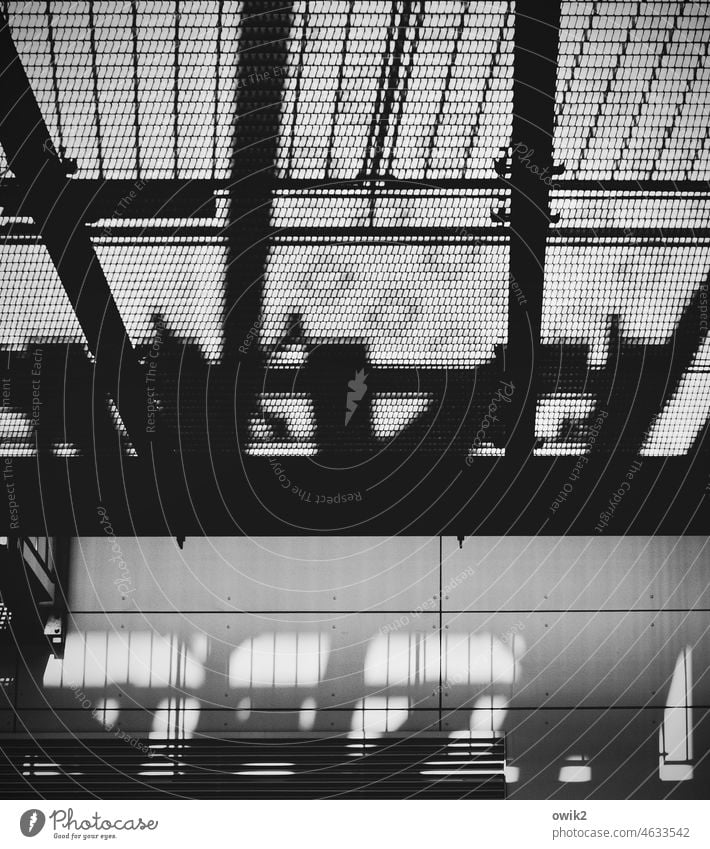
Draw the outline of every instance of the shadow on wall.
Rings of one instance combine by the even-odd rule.
[[[420,631],[377,634],[366,640],[344,640],[332,630],[301,630],[267,631],[242,639],[236,645],[206,634],[196,634],[186,639],[173,633],[161,634],[148,630],[75,632],[68,635],[64,660],[49,657],[41,680],[48,702],[55,708],[76,708],[78,700],[99,708],[101,719],[114,726],[122,720],[121,709],[144,710],[152,715],[146,728],[153,736],[186,737],[199,730],[201,710],[231,710],[229,730],[249,730],[254,713],[275,710],[296,712],[292,731],[316,730],[321,711],[344,711],[351,714],[350,733],[375,735],[404,729],[416,709],[437,714],[444,695],[451,703],[448,707],[470,710],[469,730],[482,737],[501,730],[505,711],[519,679],[525,643],[519,635],[508,644],[491,633]]]
[[[480,633],[425,631],[378,633],[363,641],[344,641],[325,629],[267,631],[241,639],[237,644],[201,632],[185,639],[173,633],[161,634],[147,630],[74,632],[68,636],[64,661],[49,657],[42,680],[45,700],[55,709],[79,707],[92,712],[97,731],[131,726],[137,736],[178,739],[216,731],[202,721],[205,714],[218,709],[226,731],[264,731],[264,716],[276,711],[286,718],[286,733],[333,730],[322,719],[336,711],[349,719],[344,730],[354,737],[375,736],[422,727],[418,716],[430,717],[432,731],[437,729],[440,716],[457,717],[451,734],[485,738],[505,733],[509,707],[522,681],[526,643],[521,633],[500,637],[488,631]],[[677,656],[658,733],[658,778],[668,783],[693,779],[692,648],[686,645]],[[567,751],[558,763],[557,781],[563,784],[581,784],[593,781],[594,751]],[[518,780],[516,767],[508,765],[508,782]]]

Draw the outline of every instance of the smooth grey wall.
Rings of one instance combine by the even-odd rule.
[[[689,792],[689,785],[706,779],[710,638],[709,542],[704,538],[520,538],[470,538],[461,548],[450,538],[194,538],[180,550],[173,539],[95,537],[74,539],[71,553],[70,630],[62,663],[41,654],[22,660],[11,709],[0,712],[0,722],[6,731],[95,733],[119,728],[131,734],[354,731],[502,729],[507,735],[509,759],[521,772],[511,790],[525,796],[620,795],[643,780],[642,796]],[[692,649],[696,779],[676,788],[658,780],[658,732],[678,655]],[[559,783],[559,771],[570,755],[589,757],[593,780],[582,784]]]

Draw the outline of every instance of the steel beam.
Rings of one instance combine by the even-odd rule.
[[[98,391],[108,393],[114,400],[134,446],[139,453],[147,452],[146,413],[144,377],[111,291],[84,224],[83,209],[50,136],[39,106],[17,51],[6,16],[0,15],[0,140],[22,195],[23,207],[33,219],[70,300],[96,362],[95,377]]]
[[[91,222],[103,218],[131,219],[136,218],[179,218],[196,219],[213,218],[216,213],[215,193],[229,194],[232,180],[172,179],[131,180],[127,179],[91,179],[70,180],[70,189],[84,209],[84,221]],[[255,177],[248,183],[258,196],[272,190],[278,196],[318,197],[345,196],[352,192],[375,193],[377,197],[410,196],[423,192],[460,194],[466,197],[477,192],[499,198],[507,196],[509,183],[506,179],[436,179],[408,180],[389,177],[346,180],[264,179],[265,186]],[[706,181],[668,181],[652,180],[634,181],[552,180],[551,188],[553,199],[575,197],[582,200],[590,194],[609,193],[636,199],[652,195],[667,198],[689,195],[710,195],[710,184]],[[14,178],[2,178],[0,182],[0,204],[6,216],[21,217],[26,214],[22,189]],[[243,185],[237,189],[243,195]]]
[[[535,445],[535,413],[536,409],[546,240],[550,223],[550,180],[541,179],[540,173],[553,173],[552,143],[560,13],[560,0],[541,3],[537,0],[517,0],[515,19],[512,145],[510,188],[510,281],[508,319],[509,324],[505,366],[506,380],[515,385],[512,400],[507,411],[507,440],[506,455],[516,468],[532,456]],[[537,166],[537,170],[530,167],[530,162]]]
[[[289,41],[293,24],[293,3],[279,0],[247,0],[242,6],[233,139],[231,179],[229,187],[229,222],[224,232],[228,239],[228,260],[225,285],[224,328],[224,367],[231,376],[229,397],[221,399],[224,410],[238,410],[238,416],[230,414],[236,445],[242,451],[249,439],[250,419],[258,413],[256,395],[264,377],[264,359],[253,339],[259,332],[263,299],[263,282],[270,244],[269,233],[281,129],[282,103],[289,56]]]

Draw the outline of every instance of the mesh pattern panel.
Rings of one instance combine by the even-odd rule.
[[[543,441],[539,453],[584,453],[599,445],[627,447],[646,455],[677,455],[689,451],[710,415],[707,352],[707,278],[710,265],[707,231],[710,221],[707,191],[641,191],[552,191],[552,212],[559,216],[558,226],[587,230],[577,238],[549,240],[546,263],[542,342],[548,346],[541,379],[546,390],[538,402],[537,432]],[[566,167],[559,180],[701,180],[708,179],[708,113],[710,9],[704,2],[563,2],[555,109],[554,160]],[[598,413],[608,405],[610,421],[598,420]],[[646,239],[632,237],[640,229],[648,230]]]
[[[237,79],[240,2],[62,2],[8,2],[12,32],[55,143],[64,156],[78,160],[78,178],[134,179],[151,180],[230,178],[274,162],[281,180],[368,180],[365,188],[277,185],[271,205],[266,263],[255,262],[265,290],[258,323],[261,352],[272,371],[308,370],[314,348],[345,346],[364,352],[372,382],[340,445],[380,444],[410,427],[424,427],[432,413],[468,454],[497,456],[502,433],[487,431],[472,444],[497,383],[495,350],[507,341],[508,247],[504,214],[510,209],[506,188],[427,187],[426,180],[496,179],[495,162],[511,142],[513,2],[392,3],[387,0],[295,0],[293,15],[271,12],[250,25],[249,44],[257,44]],[[552,189],[556,227],[573,230],[550,234],[546,263],[538,424],[542,454],[577,454],[614,439],[593,431],[600,404],[625,398],[639,407],[621,443],[651,456],[690,451],[710,412],[710,351],[707,340],[708,191]],[[699,180],[708,178],[707,92],[710,15],[705,3],[589,2],[563,1],[554,147],[565,180]],[[91,227],[95,246],[132,340],[147,357],[156,341],[156,319],[162,320],[160,402],[170,421],[181,421],[185,451],[203,439],[207,414],[200,406],[202,372],[221,358],[227,240],[217,218],[148,219],[137,204]],[[25,351],[30,344],[65,343],[85,347],[84,337],[46,252],[33,238],[10,237],[1,247],[0,344],[4,350]],[[259,388],[255,414],[244,410],[251,454],[314,453],[322,449],[323,400],[315,390],[265,391]],[[15,398],[3,411],[2,442],[17,452],[34,450],[31,409]],[[360,363],[347,361],[329,388],[341,428],[348,385]],[[233,276],[252,283],[241,248],[266,236],[246,215]],[[211,448],[234,450],[233,434],[222,420]],[[455,369],[456,393],[446,401],[435,378]],[[270,193],[258,188],[239,201],[268,208]],[[405,377],[419,368],[432,385],[411,386]],[[77,451],[73,435],[53,446],[56,453]],[[477,398],[472,405],[467,380],[475,368]],[[637,229],[674,231],[640,238]],[[226,379],[221,412],[232,402]],[[286,32],[288,63],[280,67]],[[298,324],[297,344],[287,333]],[[404,186],[373,176],[409,181]]]
[[[575,2],[562,2],[554,143],[554,160],[567,166],[563,178],[622,179],[708,179],[710,158],[707,94],[710,77],[710,6],[701,2]]]
[[[352,355],[357,360],[316,379],[314,417],[286,406],[299,399],[297,393],[268,395],[259,400],[262,417],[274,416],[273,404],[284,405],[279,425],[254,423],[252,450],[265,453],[311,453],[314,446],[351,449],[394,439],[409,428],[416,443],[433,415],[437,420],[437,449],[454,442],[458,450],[468,451],[492,377],[480,378],[481,398],[473,401],[465,378],[447,400],[440,385],[430,391],[393,392],[376,384],[407,386],[415,369],[466,369],[492,366],[495,347],[505,342],[507,315],[508,244],[498,214],[507,210],[506,189],[436,189],[415,183],[432,179],[495,179],[494,162],[509,142],[512,122],[512,2],[483,2],[405,5],[379,1],[306,3],[294,2],[277,156],[277,177],[288,180],[348,180],[379,175],[412,182],[407,188],[382,183],[361,189],[277,190],[271,210],[271,226],[286,230],[275,237],[267,256],[260,340],[270,369],[313,369],[307,351],[323,345],[324,358]],[[357,385],[358,350],[362,352],[375,385]],[[354,229],[398,229],[401,233],[377,237],[348,233]],[[286,234],[300,228],[333,231],[327,238]],[[501,229],[501,238],[477,236],[478,228]],[[447,235],[424,234],[424,228],[450,228]],[[298,326],[298,345],[290,339],[295,322]],[[324,431],[320,415],[333,420]]]
[[[470,368],[493,359],[495,345],[505,342],[508,264],[506,240],[484,244],[459,244],[442,242],[379,244],[341,239],[331,243],[286,242],[275,245],[270,254],[265,281],[262,346],[278,346],[287,335],[291,315],[301,315],[305,340],[318,343],[357,342],[366,345],[369,362],[380,367],[392,366]]]
[[[348,0],[314,3],[295,1],[289,65],[285,86],[278,168],[281,178],[353,179],[361,173],[386,173],[406,179],[495,176],[492,163],[509,141],[512,116],[512,2],[452,2],[435,5],[413,2],[411,16],[400,9],[394,15],[390,0],[369,0],[351,5]]]
[[[618,316],[621,332],[625,340],[639,344],[661,344],[668,341],[692,295],[704,281],[710,266],[710,244],[696,244],[689,240],[684,244],[672,246],[652,246],[625,239],[616,244],[590,244],[588,240],[553,240],[547,249],[542,338],[543,344],[581,343],[589,346],[590,367],[603,367],[609,354],[609,331],[612,314]]]
[[[424,414],[431,407],[432,399],[425,394],[413,392],[409,393],[380,393],[372,399],[372,425],[374,438],[380,440],[393,439],[407,426]]]
[[[710,246],[708,239],[681,238],[643,241],[622,236],[615,240],[552,239],[547,248],[542,340],[548,347],[542,377],[545,388],[555,390],[538,401],[537,433],[545,441],[540,453],[583,453],[592,447],[585,435],[600,407],[617,408],[619,418],[627,417],[615,438],[610,433],[608,439],[646,455],[676,455],[688,452],[710,416],[710,360],[707,337],[707,298]],[[590,389],[594,403],[589,407]]]
[[[509,204],[509,193],[503,190],[468,190],[400,189],[396,190],[378,189],[374,191],[365,189],[348,191],[319,189],[311,191],[289,192],[282,190],[276,192],[271,212],[271,225],[277,228],[374,227],[450,228],[463,236],[468,228],[492,227],[492,213],[506,211]]]
[[[22,350],[27,345],[47,340],[85,345],[85,338],[67,295],[59,279],[54,266],[44,246],[35,242],[17,239],[0,241],[0,266],[2,270],[2,285],[0,289],[0,343],[4,350]]]
[[[208,362],[217,362],[222,350],[221,320],[223,307],[223,280],[226,248],[221,238],[165,238],[160,244],[147,240],[129,242],[99,238],[94,240],[97,255],[111,287],[129,336],[134,344],[149,344],[153,338],[154,316],[161,316],[170,333],[182,341],[197,345]],[[61,282],[44,246],[26,241],[0,243],[0,260],[3,270],[3,284],[0,290],[0,344],[4,350],[22,350],[27,344],[45,342],[65,342],[85,345],[85,338]]]
[[[316,454],[318,450],[315,413],[312,399],[298,392],[286,397],[266,392],[260,396],[260,414],[254,416],[250,423],[251,441],[247,449],[248,454],[257,455],[287,455],[291,454],[305,456]]]
[[[676,389],[659,414],[655,416],[643,447],[643,454],[647,456],[676,456],[688,453],[710,418],[710,340],[706,337],[694,358],[692,364]],[[707,297],[704,307],[707,311]]]
[[[618,192],[608,191],[562,192],[553,190],[551,200],[552,213],[560,215],[558,227],[626,230],[639,228],[686,229],[707,229],[710,225],[710,198],[706,192]]]
[[[27,457],[36,455],[33,420],[23,409],[4,406],[0,410],[0,443],[3,456],[10,457]],[[3,385],[3,395],[6,389]]]
[[[54,142],[61,154],[77,161],[79,177],[141,178],[228,178],[234,125],[233,117],[237,48],[239,3],[221,3],[216,0],[85,2],[52,1],[49,15],[45,2],[11,2],[7,4],[12,35]]]

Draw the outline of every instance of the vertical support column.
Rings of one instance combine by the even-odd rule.
[[[230,385],[231,402],[236,403],[239,441],[243,448],[248,436],[246,428],[249,410],[253,403],[253,392],[263,376],[263,362],[253,337],[259,333],[264,274],[269,250],[269,229],[281,124],[282,102],[288,63],[289,38],[293,17],[293,3],[276,0],[245,0],[242,9],[238,75],[236,83],[232,165],[232,182],[230,188],[230,222],[227,229],[229,243],[225,290],[224,332],[225,336],[225,364]],[[238,378],[231,382],[238,368]]]
[[[550,220],[549,191],[552,172],[552,143],[561,0],[519,0],[516,4],[514,58],[511,188],[511,209],[510,280],[508,318],[509,325],[505,367],[506,379],[514,384],[515,388],[508,411],[506,455],[515,469],[520,466],[532,455],[535,445],[535,418],[537,398],[537,371],[540,366],[540,343],[546,239]]]

